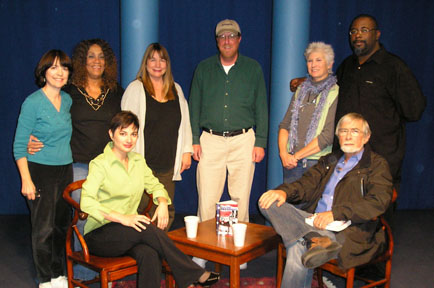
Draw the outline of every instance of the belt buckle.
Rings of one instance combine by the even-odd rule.
[[[223,137],[228,137],[230,134],[230,132],[228,131],[224,131],[222,132],[223,136],[222,134]]]

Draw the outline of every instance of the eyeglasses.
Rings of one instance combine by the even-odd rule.
[[[348,135],[349,131],[351,134],[351,136],[356,137],[360,135],[360,133],[362,133],[359,129],[355,128],[351,128],[353,129],[338,129],[338,135],[340,136],[344,136]]]
[[[230,33],[232,34],[224,35],[226,34],[217,35],[216,38],[220,41],[225,41],[227,38],[229,41],[233,41],[239,37],[239,35],[238,34]]]
[[[349,31],[349,35],[354,35],[360,32],[361,34],[365,34],[372,31],[377,30],[376,28],[369,29],[367,28],[363,28],[359,29],[361,30],[357,29],[354,28]]]

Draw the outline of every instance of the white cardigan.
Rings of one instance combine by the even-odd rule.
[[[139,129],[140,133],[134,151],[141,154],[146,158],[144,154],[144,149],[145,145],[144,140],[144,130],[146,110],[146,98],[143,83],[138,80],[134,80],[129,84],[122,97],[121,106],[122,110],[128,110],[136,114],[139,119]],[[184,96],[182,89],[178,83],[175,83],[175,87],[177,91],[181,114],[181,122],[179,127],[175,160],[174,169],[173,181],[183,180],[180,173],[182,158],[183,153],[193,153],[192,142],[192,136],[189,113],[188,104]]]

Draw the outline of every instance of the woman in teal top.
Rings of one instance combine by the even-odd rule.
[[[36,83],[41,88],[27,97],[22,105],[15,136],[14,147],[14,156],[20,173],[22,184],[21,192],[26,198],[30,210],[32,227],[32,241],[33,257],[40,288],[51,287],[66,287],[64,248],[66,232],[70,219],[70,209],[62,197],[63,190],[72,180],[72,155],[69,143],[72,132],[71,119],[69,111],[72,103],[71,97],[60,89],[68,82],[72,66],[70,59],[62,50],[50,50],[42,56],[35,70]],[[45,143],[45,147],[41,152],[34,155],[28,154],[27,145],[30,135],[34,135]]]
[[[219,279],[219,273],[208,272],[193,262],[190,257],[181,252],[163,230],[168,224],[169,216],[167,211],[171,201],[164,187],[153,174],[141,155],[132,151],[136,144],[138,136],[139,121],[136,115],[128,111],[123,111],[116,114],[113,118],[110,126],[109,135],[112,140],[105,148],[103,153],[90,162],[87,180],[83,185],[80,205],[82,210],[90,215],[84,227],[85,239],[92,254],[108,257],[114,257],[128,255],[136,259],[138,266],[137,288],[147,287],[154,288],[160,287],[162,259],[166,260],[171,268],[178,287],[187,287],[194,283],[206,286],[216,283]],[[148,193],[153,195],[154,203],[157,207],[152,220],[143,215],[138,215],[137,211],[144,189]],[[150,224],[157,219],[157,226]]]

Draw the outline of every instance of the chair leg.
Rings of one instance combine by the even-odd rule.
[[[324,287],[322,273],[322,269],[318,267],[317,269],[316,267],[316,272],[317,276],[318,286],[319,288],[323,288]]]
[[[68,284],[68,288],[74,288],[74,287],[71,281],[72,280],[74,276],[73,269],[73,261],[72,261],[68,259],[67,260],[67,274]]]
[[[108,288],[108,276],[106,271],[101,271],[100,274],[100,278],[101,288]]]
[[[173,288],[174,286],[174,281],[173,277],[170,273],[166,273],[165,280],[166,288]]]
[[[352,268],[347,271],[346,282],[346,288],[353,288],[354,282],[355,272],[355,268]]]
[[[277,264],[276,283],[276,287],[279,288],[281,287],[282,280],[283,276],[284,264],[284,256],[285,248],[283,244],[281,243],[279,243],[278,247]]]
[[[390,258],[386,263],[385,274],[385,278],[387,282],[385,283],[384,287],[386,288],[390,288],[391,276],[391,270],[392,262]]]

